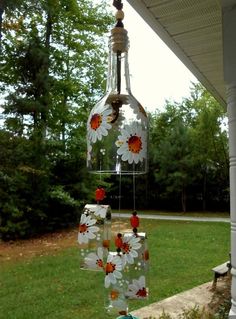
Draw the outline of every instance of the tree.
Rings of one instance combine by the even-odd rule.
[[[191,172],[193,168],[193,161],[191,157],[192,145],[188,126],[185,123],[181,113],[181,110],[174,105],[167,104],[166,111],[159,115],[156,122],[157,127],[155,127],[154,132],[155,140],[158,144],[156,148],[155,147],[153,161],[156,163],[157,169],[155,173],[156,180],[164,186],[166,190],[166,194],[180,194],[181,202],[181,206],[184,213],[186,210],[186,203],[187,197],[186,193],[188,185],[192,183],[193,178]]]
[[[193,116],[192,121],[192,138],[194,147],[193,152],[193,156],[196,162],[196,167],[202,187],[201,186],[202,209],[207,210],[207,199],[214,199],[219,203],[225,201],[224,197],[228,198],[229,159],[228,154],[228,140],[227,131],[225,127],[226,118],[225,111],[222,106],[217,103],[213,97],[200,85],[196,85],[192,91],[192,95],[191,99],[185,99],[183,104],[187,107],[192,109]]]
[[[228,203],[228,150],[227,132],[222,128],[225,121],[225,115],[223,109],[200,84],[193,86],[190,99],[183,99],[182,103],[173,103],[167,102],[166,107],[164,111],[153,115],[151,122],[151,143],[150,158],[151,172],[154,172],[155,182],[159,185],[151,188],[158,188],[159,199],[165,198],[172,202],[175,197],[181,198],[182,211],[186,211],[187,203],[194,208],[200,200],[202,203],[202,209],[205,210],[216,205],[220,208],[220,203],[223,203],[222,208]]]
[[[8,21],[8,23],[6,20],[4,27],[3,24],[3,15],[6,9],[7,10],[16,10],[16,8],[20,7],[20,6],[23,2],[23,0],[1,0],[0,5],[0,50],[1,52],[1,47],[2,33],[3,29],[8,28],[16,28],[17,26],[17,24],[16,23],[12,23]]]
[[[98,5],[89,0],[78,1],[74,0],[42,0],[38,1],[24,1],[18,10],[12,11],[10,7],[5,7],[3,24],[1,60],[2,66],[1,86],[5,101],[2,105],[5,119],[2,133],[4,137],[2,146],[7,156],[3,156],[0,167],[3,178],[0,188],[2,196],[0,205],[1,219],[0,230],[5,238],[31,235],[37,232],[64,226],[75,223],[78,217],[77,208],[82,206],[85,199],[90,197],[92,185],[96,184],[95,177],[87,177],[85,168],[86,152],[86,119],[95,99],[102,92],[105,72],[104,61],[106,54],[100,36],[107,30],[110,20],[105,7],[105,0]],[[16,24],[16,28],[7,27],[6,20]]]

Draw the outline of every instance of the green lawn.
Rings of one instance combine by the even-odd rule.
[[[0,266],[0,319],[13,319],[87,319],[91,318],[100,319],[111,318],[104,313],[103,302],[104,293],[103,284],[103,274],[94,272],[83,271],[79,270],[79,255],[76,247],[63,250],[56,255],[38,257],[15,263],[4,262]],[[135,309],[211,280],[213,276],[211,268],[227,260],[229,251],[230,225],[226,223],[211,223],[164,221],[142,220],[142,228],[148,232],[148,243],[150,251],[150,298],[148,302],[138,302],[130,303],[130,310]]]

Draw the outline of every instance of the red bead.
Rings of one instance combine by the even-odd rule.
[[[96,201],[102,201],[105,197],[105,192],[104,188],[100,187],[98,187],[95,192],[95,197]]]
[[[117,234],[117,237],[115,239],[115,246],[118,248],[122,248],[123,244],[122,235],[121,234]]]
[[[132,227],[134,228],[138,228],[139,226],[139,217],[137,215],[133,215],[132,217],[131,215],[130,222]]]

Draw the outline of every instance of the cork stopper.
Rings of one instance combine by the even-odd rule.
[[[116,27],[111,30],[111,43],[113,52],[119,52],[123,53],[124,52],[128,52],[129,46],[129,42],[128,33],[126,29],[120,27]]]
[[[110,38],[113,52],[117,53],[119,52],[120,53],[127,52],[129,48],[129,42],[127,30],[124,29],[123,21],[124,17],[123,7],[122,0],[113,0],[113,4],[117,10],[115,17],[117,22],[115,26],[111,31],[111,36]]]

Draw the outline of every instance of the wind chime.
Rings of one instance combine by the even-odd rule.
[[[122,315],[118,318],[136,318],[128,313],[128,301],[132,299],[139,300],[145,300],[148,296],[147,280],[149,253],[148,253],[146,232],[139,232],[139,218],[135,209],[135,176],[147,173],[147,136],[148,122],[146,113],[144,109],[131,93],[128,60],[129,38],[122,22],[124,18],[123,5],[121,0],[114,0],[113,4],[117,10],[115,17],[117,21],[116,25],[111,31],[109,47],[108,75],[106,93],[90,112],[87,124],[87,166],[92,173],[103,174],[116,174],[119,179],[119,211],[120,209],[122,175],[133,175],[133,190],[134,210],[130,218],[131,229],[129,233],[120,231],[112,237],[111,228],[111,209],[109,205],[104,205],[105,191],[101,186],[96,191],[95,197],[97,203],[85,205],[79,224],[78,240],[81,256],[81,268],[84,269],[104,272],[104,284],[106,291],[105,307],[108,313],[115,316]],[[114,236],[113,246],[111,240]],[[115,251],[111,251],[112,245]]]

